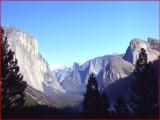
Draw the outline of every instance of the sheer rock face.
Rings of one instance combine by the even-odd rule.
[[[34,92],[38,95],[37,100],[40,98],[38,94],[45,94],[45,96],[49,98],[50,103],[57,107],[72,106],[79,103],[83,100],[83,96],[77,93],[81,92],[85,92],[86,85],[88,80],[89,74],[93,72],[96,74],[96,78],[102,90],[106,88],[110,95],[114,98],[117,92],[124,93],[124,95],[128,94],[127,90],[125,90],[130,83],[130,78],[127,77],[132,73],[141,48],[145,48],[148,55],[148,61],[152,61],[157,59],[159,54],[159,41],[150,37],[147,42],[139,39],[133,39],[130,44],[124,56],[122,55],[108,55],[100,57],[95,58],[88,61],[81,65],[75,62],[72,68],[64,68],[66,69],[55,71],[57,72],[51,72],[50,68],[47,62],[38,51],[38,46],[37,39],[30,35],[25,33],[18,29],[9,27],[5,27],[5,32],[6,32],[11,49],[15,52],[15,56],[18,60],[18,63],[20,67],[21,72],[24,76],[24,80],[33,88],[41,92],[40,93]],[[32,98],[35,95],[31,95]],[[40,102],[44,102],[43,100]],[[56,78],[57,80],[53,79]],[[54,77],[53,74],[54,73]]]
[[[57,78],[60,82],[64,89],[66,89],[68,91],[83,91],[84,87],[86,83],[87,84],[89,74],[93,72],[96,74],[96,78],[102,90],[106,88],[111,84],[125,78],[131,74],[133,72],[136,61],[139,56],[139,51],[140,53],[141,48],[144,48],[146,51],[148,55],[148,61],[152,61],[157,59],[159,54],[159,41],[155,39],[151,38],[148,38],[148,42],[144,41],[140,39],[134,39],[131,41],[129,46],[125,54],[117,55],[119,54],[113,55],[108,55],[100,57],[99,57],[89,60],[83,64],[81,65],[74,64],[73,67],[73,69],[69,68],[67,68],[63,70],[60,72],[56,72],[57,75],[54,74],[55,78]]]
[[[148,62],[151,61],[152,63],[158,59],[159,53],[160,52],[159,49],[160,41],[149,37],[147,42],[139,39],[134,39],[131,41],[126,53],[123,58],[111,58],[106,70],[106,82],[109,81],[115,81],[113,82],[107,86],[105,91],[107,92],[110,97],[110,101],[113,103],[116,98],[117,95],[120,94],[124,97],[126,101],[129,101],[130,97],[131,87],[134,79],[134,75],[133,73],[136,62],[139,57],[139,53],[142,47],[143,48],[146,50],[148,58]]]
[[[52,77],[51,71],[47,62],[38,51],[38,46],[37,39],[30,35],[16,28],[9,27],[5,27],[4,29],[7,36],[10,47],[15,53],[15,56],[18,60],[18,65],[20,66],[20,70],[23,75],[25,82],[26,80],[28,84],[35,89],[41,91],[41,92],[45,92],[43,89],[43,83],[46,84],[50,81],[52,81],[52,84],[49,84],[55,89],[57,89],[61,91],[65,91],[63,89],[56,80],[55,81]]]
[[[160,42],[158,40],[151,38],[149,38],[147,42],[140,39],[133,39],[130,43],[129,47],[127,48],[126,55],[125,53],[124,59],[131,63],[135,65],[136,63],[137,58],[139,57],[139,53],[142,47],[143,48],[145,49],[148,56],[148,61],[152,61],[156,59],[158,59],[159,54],[159,50]]]
[[[25,33],[18,29],[13,27],[5,27],[4,30],[5,28],[5,32],[8,38],[11,45],[11,48],[15,50],[17,49],[15,48],[19,45],[24,48],[26,52],[37,57],[38,57],[38,46],[37,39],[34,37],[26,33]]]
[[[87,84],[89,75],[93,72],[95,73],[99,84],[100,84],[101,88],[103,88],[104,84],[104,80],[103,82],[105,76],[104,73],[107,66],[108,62],[110,58],[110,57],[115,56],[123,56],[121,55],[108,55],[100,57],[99,57],[89,60],[83,64],[81,65],[74,63],[72,69],[71,68],[67,68],[58,73],[53,72],[54,76],[58,79],[65,90],[69,91],[84,92],[85,90],[85,85]]]
[[[151,48],[155,50],[160,51],[160,41],[156,39],[152,38],[148,38],[148,42],[149,42]]]
[[[111,57],[108,64],[104,75],[105,75],[104,79],[105,83],[105,85],[108,85],[116,81],[117,80],[124,78],[128,76],[133,72],[134,68],[134,66],[130,63],[129,62],[124,60],[122,57],[117,56],[115,57]]]
[[[74,93],[66,92],[59,83],[52,75],[50,68],[47,62],[43,57],[38,51],[38,46],[37,39],[30,35],[16,28],[12,27],[5,27],[3,28],[7,36],[10,48],[15,52],[15,56],[18,60],[18,64],[20,68],[20,71],[23,75],[24,80],[27,81],[28,85],[26,91],[25,90],[27,102],[26,105],[34,103],[37,104],[46,104],[57,108],[70,107],[78,105],[82,100],[83,102],[83,95],[78,93]]]

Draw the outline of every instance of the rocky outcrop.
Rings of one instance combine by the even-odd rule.
[[[73,64],[73,69],[69,68],[63,69],[60,73],[58,72],[55,73],[61,77],[57,77],[54,73],[55,76],[61,84],[65,90],[70,91],[83,91],[82,89],[86,88],[84,87],[79,87],[81,86],[85,86],[85,84],[87,84],[89,74],[92,72],[94,72],[96,74],[97,80],[100,86],[101,91],[102,90],[108,87],[108,85],[123,79],[130,75],[133,72],[136,61],[139,56],[139,53],[142,47],[143,48],[146,50],[148,57],[148,61],[152,61],[157,59],[159,54],[159,41],[155,39],[149,37],[147,42],[140,39],[135,39],[131,40],[130,44],[125,54],[115,54],[99,57],[89,60],[83,64],[81,65],[79,65],[76,63]]]
[[[7,36],[10,47],[15,53],[15,56],[18,60],[18,65],[20,66],[20,70],[23,75],[25,81],[27,81],[27,85],[28,84],[35,89],[41,91],[41,92],[45,92],[43,89],[43,83],[47,84],[50,81],[55,84],[51,84],[53,88],[57,89],[60,91],[64,91],[57,81],[52,78],[52,74],[48,64],[47,62],[38,51],[38,46],[37,39],[34,37],[16,28],[12,27],[4,27],[5,32]]]
[[[134,66],[130,63],[129,62],[124,60],[122,57],[116,56],[115,57],[111,57],[105,71],[105,75],[104,78],[106,79],[104,79],[106,86],[116,81],[117,80],[119,80],[128,76],[133,72],[134,68]]]
[[[20,66],[20,70],[24,77],[24,80],[30,85],[26,90],[27,97],[26,99],[30,101],[31,97],[36,102],[42,104],[51,104],[56,107],[74,106],[78,104],[83,101],[83,94],[80,94],[85,92],[86,85],[88,80],[89,74],[93,72],[96,74],[96,79],[100,86],[100,90],[107,90],[112,97],[109,98],[113,98],[118,93],[122,93],[125,95],[129,93],[129,85],[131,84],[130,77],[129,77],[132,73],[141,48],[143,48],[146,50],[148,57],[148,61],[152,61],[157,59],[159,55],[159,40],[154,39],[150,37],[147,42],[139,39],[133,39],[130,44],[125,54],[121,54],[107,55],[89,60],[80,66],[78,63],[74,63],[72,68],[66,68],[55,70],[51,72],[50,68],[47,62],[43,57],[38,51],[38,44],[36,38],[16,28],[9,27],[5,27],[4,29],[7,35],[9,44],[11,49],[15,52],[15,56],[18,60],[18,65]],[[38,100],[41,99],[43,100]]]
[[[122,55],[107,55],[105,56],[99,57],[89,60],[83,64],[81,65],[77,64],[79,63],[74,63],[72,69],[71,68],[67,68],[62,70],[59,72],[55,72],[53,71],[54,76],[56,77],[58,81],[60,81],[61,84],[65,90],[69,91],[84,92],[85,90],[85,85],[87,84],[88,80],[89,74],[93,72],[96,74],[98,82],[100,85],[102,89],[104,85],[105,74],[106,68],[109,61],[110,57],[114,56],[118,56],[122,57]]]
[[[144,41],[140,39],[135,39],[131,40],[129,47],[128,47],[124,57],[123,58],[129,62],[135,65],[137,59],[139,55],[139,53],[142,47],[143,48],[145,49],[148,56],[148,61],[152,61],[156,59],[158,59],[159,54],[159,50],[160,42],[158,40],[151,38],[149,38],[148,41]]]
[[[131,87],[134,80],[134,76],[133,71],[137,60],[139,56],[140,49],[143,48],[146,50],[148,58],[148,63],[150,60],[154,68],[155,74],[157,74],[158,70],[158,63],[159,49],[160,41],[149,37],[147,42],[139,39],[134,39],[131,41],[129,46],[124,57],[123,58],[125,59],[119,58],[120,59],[115,58],[111,59],[107,67],[106,72],[106,81],[110,81],[115,78],[114,82],[113,82],[106,87],[105,91],[108,93],[110,100],[113,104],[115,101],[113,100],[115,100],[119,93],[120,94],[121,94],[127,102],[130,100]],[[117,64],[114,64],[115,63]]]
[[[57,106],[55,105],[56,103],[48,97],[42,92],[39,91],[35,89],[29,85],[28,85],[26,89],[25,90],[25,106],[29,106],[42,105],[53,106]]]
[[[56,80],[60,82],[58,83],[62,83],[63,81],[67,76],[68,75],[70,74],[72,70],[70,69],[72,68],[68,68],[64,67],[66,68],[59,68],[52,71],[52,74],[55,79],[58,79]]]
[[[15,52],[15,56],[18,60],[18,64],[20,68],[20,71],[23,75],[24,80],[27,81],[28,86],[27,87],[25,91],[26,95],[25,100],[26,98],[26,105],[39,104],[43,104],[59,108],[66,107],[74,106],[78,104],[83,100],[83,96],[82,94],[66,92],[59,83],[58,81],[53,78],[50,68],[47,62],[43,57],[38,51],[38,46],[37,39],[27,33],[24,32],[16,28],[12,27],[5,27],[3,28],[5,32],[6,33],[10,48]]]
[[[160,51],[160,41],[156,39],[152,38],[148,38],[148,41],[151,48],[156,50],[159,51]]]

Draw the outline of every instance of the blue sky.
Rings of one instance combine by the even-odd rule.
[[[80,62],[82,63],[91,58],[102,56],[107,54],[118,53],[124,53],[128,46],[131,39],[136,38],[140,38],[145,40],[149,37],[158,38],[159,36],[158,24],[159,19],[158,16],[159,12],[158,6],[158,2],[3,2],[2,7],[2,26],[14,26],[19,28],[26,32],[31,34],[38,38],[39,46],[39,51],[50,64],[63,64],[69,66],[74,62]]]

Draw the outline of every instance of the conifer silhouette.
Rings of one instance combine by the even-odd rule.
[[[2,87],[1,85],[2,91],[2,110],[7,110],[13,108],[21,108],[24,104],[24,91],[27,85],[27,84],[24,80],[23,82],[23,77],[21,73],[20,74],[20,69],[18,65],[18,61],[15,57],[14,59],[14,52],[10,49],[8,44],[6,35],[1,27],[1,37],[2,55],[2,72],[1,79]]]
[[[108,110],[110,107],[110,102],[108,97],[106,93],[103,92],[101,95],[101,109],[103,116],[104,114],[107,115],[109,114],[109,110]]]
[[[151,62],[147,63],[147,55],[145,49],[142,48],[139,55],[139,58],[136,63],[134,74],[135,75],[135,79],[132,87],[131,102],[131,107],[133,111],[135,116],[143,116],[141,117],[151,116],[155,113],[153,113],[154,106],[156,103],[157,95],[156,90],[157,92],[156,83],[157,85],[155,75],[152,71],[151,66]]]
[[[92,113],[92,115],[97,114],[99,113],[101,108],[99,107],[101,107],[100,100],[100,93],[98,88],[98,84],[96,80],[95,75],[94,73],[91,73],[88,80],[87,89],[85,96],[83,107],[85,112],[85,114],[91,115]]]
[[[126,103],[122,96],[120,95],[118,95],[116,99],[116,103],[114,104],[115,112],[116,116],[125,117],[129,114],[128,108]]]

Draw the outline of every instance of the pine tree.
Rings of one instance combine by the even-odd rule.
[[[110,104],[107,94],[103,92],[101,96],[101,111],[103,115],[109,115],[109,110],[108,109],[110,108]]]
[[[151,100],[153,104],[153,108],[151,112],[151,115],[155,117],[158,116],[159,118],[159,109],[160,111],[159,107],[160,108],[158,96],[159,96],[158,86],[159,88],[159,83],[158,79],[159,81],[158,77],[160,73],[159,74],[160,68],[159,64],[160,66],[160,57],[159,59],[155,61],[151,64],[149,64],[150,66],[151,73],[150,71],[151,75],[151,82],[150,80],[151,84],[150,83],[151,87],[150,85],[151,89],[150,91],[151,99],[153,100]]]
[[[87,89],[84,100],[83,107],[83,108],[85,112],[85,114],[90,115],[95,115],[99,113],[100,111],[100,106],[101,108],[100,101],[100,93],[98,88],[98,84],[95,78],[95,74],[93,73],[91,73],[88,80]]]
[[[20,72],[19,66],[16,64],[18,64],[18,60],[14,58],[14,52],[10,49],[9,48],[8,41],[7,43],[7,38],[2,28],[1,29],[1,37],[2,55],[2,73],[1,77],[2,93],[2,109],[4,110],[8,110],[12,108],[19,108],[23,106],[25,101],[24,100],[24,91],[27,85],[27,84],[24,80],[23,82],[23,77],[21,73]]]
[[[151,63],[148,64],[147,61],[147,55],[145,49],[142,48],[140,54],[139,53],[139,58],[136,63],[134,74],[135,75],[135,79],[132,87],[131,102],[131,107],[133,111],[135,116],[144,116],[142,117],[151,116],[152,114],[153,106],[155,103],[155,96],[156,96],[154,92],[155,86],[154,81],[155,81],[153,77],[155,77],[154,76],[151,70]]]
[[[116,99],[116,103],[114,104],[115,112],[116,116],[125,117],[129,114],[129,111],[126,103],[125,102],[125,101],[121,95],[118,95]]]

